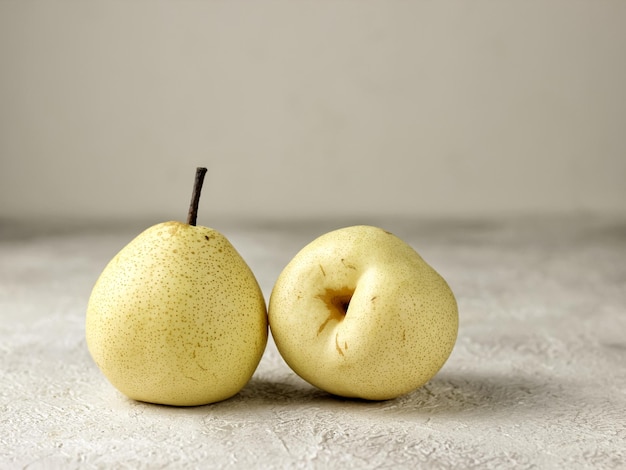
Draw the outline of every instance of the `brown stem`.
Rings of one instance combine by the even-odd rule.
[[[194,184],[191,201],[188,213],[187,224],[194,226],[196,225],[198,206],[202,187],[207,168],[202,167],[198,167],[196,171]]]

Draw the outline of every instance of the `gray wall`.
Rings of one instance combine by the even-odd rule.
[[[210,167],[202,207],[206,214],[269,218],[379,214],[467,216],[556,212],[626,214],[626,1],[369,1],[92,1],[0,1],[0,9],[0,216],[95,218],[149,216],[184,219],[195,165]]]

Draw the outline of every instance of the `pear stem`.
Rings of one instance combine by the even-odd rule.
[[[196,171],[194,184],[191,201],[188,213],[187,224],[194,226],[196,225],[199,202],[202,187],[207,168],[202,167],[198,167]]]

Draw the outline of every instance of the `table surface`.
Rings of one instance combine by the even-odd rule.
[[[271,339],[258,368],[248,385],[234,398],[212,405],[188,408],[158,406],[129,400],[110,385],[89,357],[84,336],[85,309],[90,290],[107,261],[147,224],[49,225],[0,220],[0,468],[186,468],[209,467],[262,468],[626,468],[626,221],[596,217],[486,220],[429,220],[371,219],[362,222],[385,227],[407,241],[446,278],[459,300],[460,326],[456,347],[446,365],[426,386],[392,401],[370,402],[335,398],[309,385],[294,374],[283,361]],[[247,222],[213,224],[229,238],[253,269],[267,299],[278,273],[302,246],[326,231],[362,221]]]

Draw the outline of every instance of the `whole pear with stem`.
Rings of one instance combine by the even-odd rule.
[[[213,229],[196,225],[198,203],[206,169],[198,167],[187,223],[171,221],[154,225],[140,234],[119,252],[107,265],[96,282],[88,302],[86,318],[86,339],[91,356],[104,374],[115,387],[132,399],[161,404],[181,406],[201,405],[224,400],[238,393],[250,379],[257,367],[266,346],[268,331],[266,306],[261,289],[250,268],[225,236]]]

